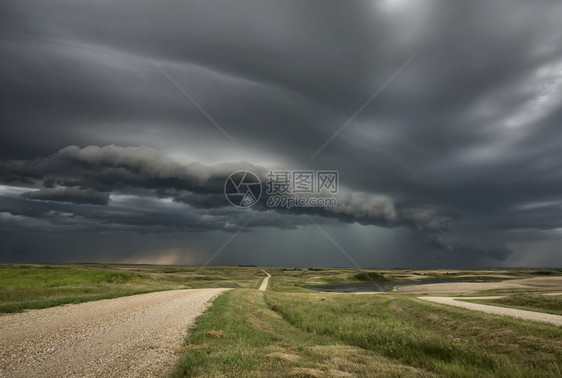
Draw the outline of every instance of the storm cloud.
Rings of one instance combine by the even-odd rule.
[[[0,179],[7,183],[16,182],[27,184],[34,183],[40,189],[22,193],[21,197],[32,200],[44,200],[99,205],[108,205],[111,193],[139,198],[148,197],[167,199],[201,209],[213,209],[226,208],[229,213],[232,209],[225,196],[225,182],[232,173],[239,171],[249,171],[256,174],[261,181],[266,183],[268,172],[274,169],[243,162],[206,165],[196,162],[182,164],[175,162],[156,150],[145,147],[123,147],[110,145],[85,147],[69,146],[49,156],[31,160],[5,161],[0,163]],[[343,188],[333,195],[322,194],[326,198],[335,198],[336,204],[311,210],[307,207],[296,207],[293,212],[335,218],[367,224],[391,227],[401,224],[408,224],[420,231],[442,232],[449,228],[448,218],[433,210],[421,209],[397,209],[390,198],[374,194],[352,192]],[[279,208],[267,206],[267,193],[254,210],[274,212]],[[288,193],[289,198],[295,198],[296,194]]]
[[[45,200],[67,202],[79,204],[86,204],[107,205],[109,201],[109,194],[107,193],[100,192],[90,189],[80,189],[74,188],[60,187],[58,188],[46,188],[35,191],[24,192],[21,196],[24,198],[35,200]]]
[[[203,261],[236,233],[221,262],[346,265],[317,227],[327,227],[344,248],[366,266],[430,266],[562,265],[562,255],[551,252],[562,246],[562,153],[559,146],[562,135],[562,4],[558,1],[469,1],[449,2],[434,0],[314,1],[297,2],[243,1],[120,0],[116,1],[20,0],[0,4],[0,232],[6,244],[0,249],[0,261],[64,260],[113,261],[165,261]],[[267,194],[252,209],[236,209],[228,204],[223,194],[225,179],[236,170],[251,170],[264,182],[269,169],[339,171],[340,184],[335,207],[275,209],[266,206]],[[71,255],[71,244],[81,245],[84,255]],[[108,252],[95,254],[97,242]]]

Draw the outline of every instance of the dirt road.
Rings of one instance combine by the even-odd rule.
[[[430,296],[443,294],[448,295],[469,294],[487,290],[503,290],[507,289],[528,290],[534,292],[538,290],[549,291],[558,291],[562,290],[562,276],[548,276],[544,277],[538,277],[519,279],[512,279],[499,282],[456,282],[429,284],[413,285],[397,287],[395,291],[399,293],[426,295]]]
[[[271,276],[270,274],[263,270],[262,270],[267,276],[262,282],[259,288],[260,291],[266,291],[268,284],[269,279]]]
[[[40,377],[70,376],[93,377],[145,377],[166,375],[173,367],[179,357],[175,352],[182,344],[187,330],[197,316],[209,306],[211,300],[226,289],[198,289],[160,292],[44,309],[0,316],[0,377]]]
[[[458,299],[463,299],[467,300],[474,299],[487,299],[502,298],[500,297],[417,297],[420,299],[436,303],[449,305],[463,308],[492,314],[508,316],[516,318],[548,323],[560,326],[562,326],[562,316],[531,311],[487,305],[459,301]]]

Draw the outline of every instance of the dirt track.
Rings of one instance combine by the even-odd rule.
[[[417,297],[420,299],[436,303],[449,305],[492,314],[500,315],[546,323],[562,326],[562,316],[531,311],[480,304],[459,301],[459,299],[469,300],[472,299],[488,299],[501,298],[501,296],[496,297]]]
[[[464,294],[469,294],[487,290],[503,290],[507,289],[528,290],[529,292],[546,291],[558,291],[562,290],[562,276],[554,276],[550,277],[539,277],[520,279],[514,279],[497,282],[457,282],[445,283],[427,284],[397,287],[395,291],[399,293],[423,295],[436,295],[443,294],[447,295]]]
[[[161,292],[50,308],[0,316],[0,377],[53,377],[57,376],[120,377],[146,377],[167,375],[179,357],[174,351],[182,345],[183,337],[195,318],[207,308],[211,300],[226,289],[198,289]]]
[[[267,276],[262,282],[259,288],[260,291],[266,291],[267,289],[269,278],[272,276],[269,273],[263,270],[262,270]]]

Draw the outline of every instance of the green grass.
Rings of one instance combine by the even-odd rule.
[[[241,377],[292,377],[337,376],[372,376],[375,372],[382,376],[429,376],[433,375],[422,369],[408,366],[398,361],[387,358],[377,353],[347,344],[337,338],[308,332],[293,326],[284,320],[265,303],[263,293],[255,290],[233,290],[221,295],[204,315],[198,318],[196,324],[187,337],[183,348],[178,349],[178,353],[184,353],[174,372],[173,377],[213,377],[218,376]]]
[[[562,315],[562,296],[549,296],[541,294],[521,293],[509,295],[502,298],[494,299],[472,300],[464,300],[468,302],[514,308],[532,311],[541,312],[559,315]]]
[[[0,287],[24,288],[29,286],[40,287],[53,287],[71,285],[91,284],[101,282],[106,282],[110,283],[130,281],[141,281],[141,277],[137,274],[111,271],[97,270],[68,269],[54,268],[32,269],[34,268],[10,269],[9,268],[0,270],[1,274],[0,279]]]
[[[464,377],[480,376],[527,377],[560,376],[562,368],[562,329],[555,326],[491,315],[425,302],[408,295],[355,295],[324,293],[307,290],[304,286],[334,283],[355,283],[368,278],[356,269],[265,269],[272,274],[268,291],[264,293],[256,290],[265,275],[256,267],[214,267],[86,264],[76,265],[0,265],[0,313],[128,295],[144,292],[180,288],[231,287],[235,289],[220,296],[190,331],[183,348],[176,350],[182,357],[175,371],[174,376],[343,376],[431,376]],[[492,271],[420,271],[367,269],[367,273],[372,278],[396,281],[475,275],[472,280],[493,280]],[[558,308],[560,297],[526,296],[512,295],[507,305],[554,311]],[[512,278],[560,275],[559,271],[500,271]]]
[[[309,292],[305,287],[329,284],[352,283],[363,283],[372,281],[379,282],[387,281],[394,282],[400,282],[432,280],[460,280],[464,282],[498,282],[510,279],[516,279],[546,276],[562,276],[562,271],[558,270],[485,270],[472,270],[468,269],[451,271],[443,270],[418,270],[396,269],[376,269],[326,268],[322,269],[282,268],[272,268],[268,271],[276,277],[274,290],[288,292]],[[499,274],[506,277],[504,278],[493,276]]]
[[[225,267],[217,266],[202,268],[194,266],[185,267],[171,266],[127,265],[106,265],[92,264],[58,265],[28,264],[24,265],[0,264],[0,313],[20,312],[26,309],[37,309],[72,303],[76,303],[171,289],[212,287],[257,287],[264,274],[257,267]]]
[[[308,376],[428,376],[461,377],[559,377],[562,369],[562,329],[556,326],[492,315],[421,301],[412,296],[387,294],[363,295],[324,293],[303,289],[311,282],[355,282],[357,270],[348,269],[298,270],[265,269],[272,273],[268,292],[263,293],[253,290],[236,290],[223,294],[196,324],[187,337],[183,355],[173,376]],[[387,277],[397,279],[411,276],[398,271],[377,271]],[[514,274],[529,276],[530,272],[517,272]]]
[[[540,376],[559,376],[562,369],[562,331],[559,327],[478,313],[422,302],[410,296],[282,293],[266,292],[266,300],[269,305],[292,325],[311,334],[336,338],[347,344],[361,348],[414,367],[424,369],[439,375],[464,377],[483,376],[523,377]]]

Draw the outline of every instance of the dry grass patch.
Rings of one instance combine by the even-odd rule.
[[[175,354],[182,355],[184,354],[190,350],[197,349],[206,349],[208,346],[208,344],[185,344],[177,348],[174,348],[173,351]]]
[[[222,339],[220,338],[224,338],[227,336],[225,332],[223,331],[209,330],[206,334],[208,337]]]
[[[316,369],[310,368],[296,367],[298,368],[293,368],[290,373],[290,376],[307,377],[326,377],[326,373],[324,371]]]
[[[294,354],[282,352],[275,352],[268,354],[265,356],[270,357],[279,358],[283,360],[294,362],[295,362],[301,359],[301,356]]]
[[[324,361],[318,365],[325,371],[330,372],[330,376],[354,376],[352,373],[364,376],[395,377],[406,377],[410,376],[423,377],[435,376],[431,373],[420,369],[405,365],[398,361],[389,359],[361,348],[343,344],[335,344],[333,345],[320,345],[312,348],[313,353]]]

